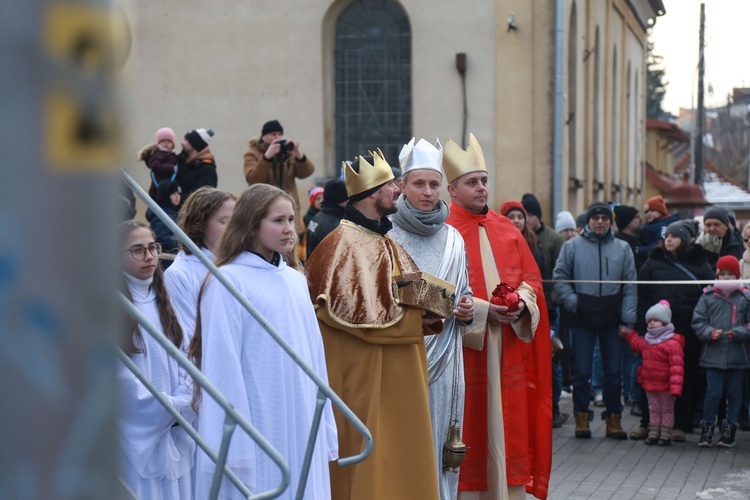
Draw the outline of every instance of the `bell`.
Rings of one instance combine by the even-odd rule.
[[[454,424],[450,427],[448,439],[446,441],[443,446],[443,470],[450,472],[458,472],[458,469],[463,462],[465,458],[468,447],[460,440],[460,428],[458,425],[456,420],[454,420]]]

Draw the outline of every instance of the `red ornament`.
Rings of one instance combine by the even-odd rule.
[[[508,307],[508,312],[513,312],[519,309],[519,304],[522,300],[516,290],[511,286],[506,283],[500,283],[495,289],[492,294],[491,303],[496,305]]]

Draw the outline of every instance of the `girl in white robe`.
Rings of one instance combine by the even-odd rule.
[[[295,498],[314,413],[317,387],[270,336],[215,278],[209,276],[200,298],[199,326],[191,343],[190,353],[205,375],[280,453],[291,469],[291,483],[280,498]],[[247,189],[240,197],[218,250],[216,263],[228,278],[292,347],[299,356],[327,384],[327,375],[322,340],[304,276],[287,265],[281,255],[293,255],[296,238],[293,203],[289,195],[271,185],[257,184]],[[242,430],[236,429],[232,437],[227,464],[255,494],[272,489],[280,484],[281,476],[277,467]],[[337,430],[329,400],[324,408],[305,489],[305,499],[325,500],[330,498],[329,462],[338,458]],[[201,398],[199,432],[215,450],[219,449],[225,414],[211,397],[203,394]],[[210,488],[214,464],[199,450],[196,474],[196,498],[204,498]],[[224,478],[219,498],[241,498],[239,490]]]
[[[119,469],[121,478],[137,497],[152,500],[192,499],[191,472],[194,461],[195,443],[156,399],[125,365],[120,363],[118,367],[118,379],[120,391],[119,433],[120,441]],[[150,229],[140,222],[128,221],[121,224],[123,240],[121,259],[125,285],[123,292],[143,314],[179,348],[187,348],[182,330],[167,295],[158,258],[161,249]],[[143,332],[133,319],[127,316],[126,323],[127,330],[126,351],[135,364],[179,412],[190,421],[196,417],[191,405],[192,393],[187,381],[185,372],[147,332]]]
[[[215,260],[216,247],[223,234],[236,202],[236,196],[230,193],[206,185],[192,193],[185,202],[180,211],[178,221],[180,227],[211,261]],[[203,263],[186,247],[180,242],[180,251],[171,265],[165,272],[166,287],[188,341],[193,335],[197,310],[197,301],[200,288],[207,274],[207,270]]]

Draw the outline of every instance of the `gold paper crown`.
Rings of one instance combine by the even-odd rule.
[[[452,182],[463,175],[478,171],[487,171],[482,150],[474,135],[470,133],[469,138],[468,148],[464,151],[460,146],[450,139],[448,139],[443,149],[443,165],[448,183]]]
[[[369,164],[360,154],[359,158],[359,173],[355,172],[351,165],[347,162],[343,162],[346,189],[349,197],[354,196],[363,192],[384,184],[394,178],[393,171],[385,159],[382,152],[379,148],[374,152],[368,152],[374,159],[374,165]]]

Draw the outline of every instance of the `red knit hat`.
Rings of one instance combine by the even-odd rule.
[[[521,211],[526,218],[526,211],[524,208],[523,204],[517,201],[513,200],[505,201],[501,206],[500,213],[505,216],[512,210],[517,210]]]
[[[320,187],[316,186],[310,189],[308,193],[309,195],[309,203],[311,206],[314,205],[315,199],[319,196],[324,194],[324,189]]]
[[[649,199],[648,199],[647,203],[649,210],[655,210],[659,212],[663,215],[667,215],[668,213],[666,205],[662,196],[655,196]]]
[[[716,267],[716,272],[723,271],[729,271],[733,273],[738,280],[741,276],[740,268],[738,259],[732,255],[725,255],[718,260]]]

